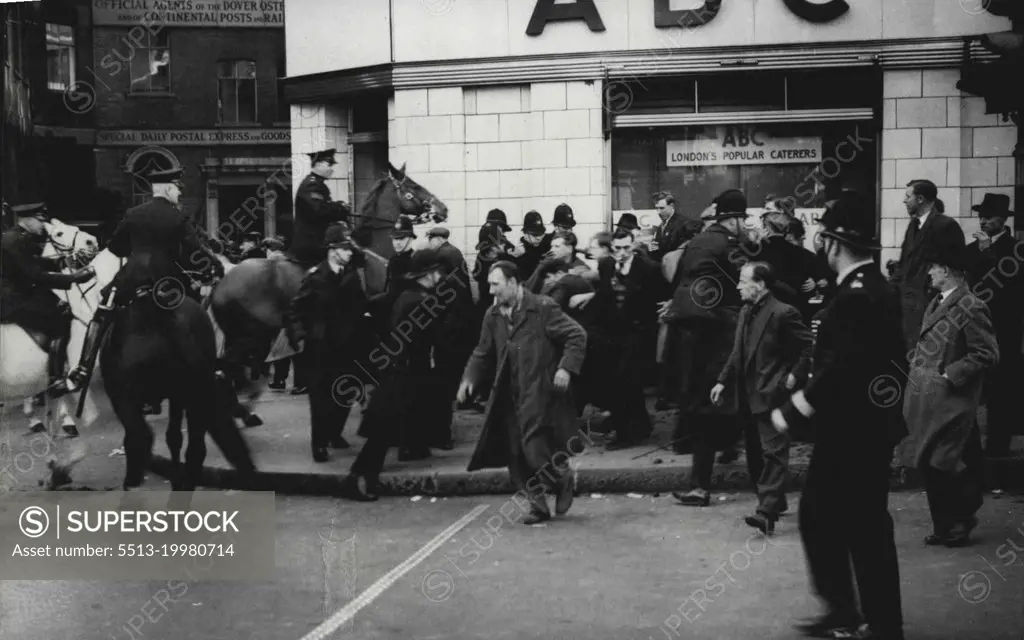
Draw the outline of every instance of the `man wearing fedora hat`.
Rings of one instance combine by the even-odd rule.
[[[309,386],[312,455],[315,462],[328,461],[327,447],[345,448],[349,446],[341,434],[352,404],[336,401],[335,394],[351,394],[351,389],[336,390],[338,380],[358,380],[359,369],[356,362],[371,341],[365,316],[369,307],[357,269],[355,247],[344,224],[336,222],[327,228],[324,239],[325,259],[304,278],[298,294],[291,304],[288,315],[289,336],[295,345],[304,340],[304,345],[300,357],[303,371]]]
[[[662,317],[674,332],[675,362],[678,369],[679,414],[673,438],[676,452],[687,453],[683,441],[687,435],[692,442],[693,466],[689,492],[673,494],[682,504],[690,506],[707,506],[711,503],[710,488],[715,452],[730,447],[739,436],[736,396],[731,390],[718,404],[711,402],[709,394],[731,353],[738,316],[742,302],[735,286],[744,257],[743,220],[748,217],[746,198],[741,190],[728,190],[716,197],[714,222],[707,230],[690,240],[677,268],[677,284],[672,299],[662,311]]]
[[[987,305],[968,288],[966,247],[949,247],[937,256],[929,271],[933,288],[939,291],[926,310],[917,346],[911,360],[909,392],[904,394],[903,405],[910,435],[899,448],[903,466],[917,468],[923,476],[933,523],[933,533],[925,538],[926,545],[962,546],[968,542],[971,532],[977,525],[976,512],[981,507],[984,478],[983,461],[977,414],[986,372],[991,370],[1001,356]]]
[[[986,193],[981,204],[971,207],[980,217],[981,229],[973,234],[975,239],[967,248],[967,259],[971,266],[972,291],[984,301],[990,309],[1000,351],[999,363],[990,370],[984,388],[987,411],[987,427],[985,453],[990,457],[1004,457],[1009,455],[1012,435],[1016,429],[1019,434],[1021,422],[1017,414],[1016,399],[1024,366],[1021,350],[1024,315],[1024,277],[1020,263],[1023,253],[1007,227],[1007,220],[1015,215],[1010,208],[1010,197],[1004,194]]]
[[[331,222],[347,221],[351,213],[349,206],[345,202],[333,201],[330,190],[325,181],[333,175],[336,149],[328,149],[308,154],[312,164],[311,172],[300,184],[296,192],[294,221],[291,254],[303,268],[308,269],[323,261],[325,256],[324,233]]]
[[[892,519],[888,511],[889,476],[894,447],[908,434],[900,405],[893,398],[908,390],[902,370],[905,353],[901,327],[899,294],[884,278],[872,255],[879,250],[874,212],[866,198],[856,193],[843,193],[823,215],[819,232],[830,268],[837,273],[837,293],[831,302],[816,315],[810,381],[771,413],[772,424],[780,431],[814,426],[815,444],[799,508],[799,526],[813,588],[826,605],[826,614],[799,627],[807,635],[818,637],[849,637],[899,640],[903,639],[899,570]]]

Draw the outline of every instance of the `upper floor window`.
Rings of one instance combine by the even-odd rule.
[[[165,28],[155,33],[145,29],[143,37],[143,45],[136,50],[131,60],[131,92],[135,93],[154,92],[170,92],[170,50],[169,33]]]
[[[249,60],[221,61],[218,65],[219,110],[219,122],[227,124],[248,123],[257,123],[256,90],[256,62]]]
[[[47,72],[47,85],[50,90],[59,91],[67,91],[75,82],[75,39],[73,27],[65,25],[46,23]]]

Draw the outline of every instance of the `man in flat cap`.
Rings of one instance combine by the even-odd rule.
[[[324,246],[324,235],[328,225],[334,222],[347,222],[351,213],[349,206],[344,202],[332,200],[331,192],[325,181],[333,175],[335,163],[335,148],[308,154],[312,163],[312,171],[300,184],[297,190],[294,209],[295,215],[292,243],[290,252],[296,261],[305,269],[309,269],[323,261],[326,254]]]
[[[908,434],[899,400],[901,393],[914,393],[901,370],[905,359],[900,296],[886,280],[872,255],[879,251],[874,210],[865,197],[857,193],[843,193],[825,212],[820,221],[823,249],[831,269],[837,273],[837,295],[815,317],[812,371],[808,383],[771,414],[773,424],[780,432],[806,426],[814,427],[815,443],[799,508],[799,526],[813,588],[826,605],[825,615],[799,627],[808,636],[903,640],[899,568],[892,519],[888,511],[889,479],[894,446]]]
[[[344,223],[334,223],[327,228],[324,239],[325,259],[307,274],[288,312],[289,333],[294,343],[305,340],[300,357],[309,386],[312,455],[315,462],[322,463],[328,460],[327,448],[349,448],[341,433],[353,404],[344,400],[352,393],[363,394],[361,385],[370,381],[358,382],[360,370],[356,362],[372,341],[365,316],[369,308],[357,268],[355,247]]]
[[[1024,435],[1016,407],[1024,365],[1021,349],[1024,320],[1024,272],[1020,267],[1020,256],[1024,255],[1006,224],[1008,219],[1014,217],[1009,196],[1004,194],[986,193],[981,204],[971,207],[979,216],[981,227],[974,235],[974,242],[967,246],[965,259],[971,267],[970,280],[973,292],[987,304],[991,312],[1000,352],[999,362],[990,372],[984,388],[987,410],[987,433],[985,451],[988,457],[1004,457],[1009,455],[1011,439],[1014,432]]]
[[[0,249],[0,322],[17,324],[30,333],[39,333],[44,339],[44,347],[49,356],[50,394],[56,396],[67,392],[64,374],[67,344],[72,318],[66,307],[53,293],[52,289],[69,290],[73,284],[86,282],[95,276],[93,267],[86,267],[71,274],[61,273],[61,266],[55,261],[43,258],[42,253],[46,239],[44,203],[11,207],[10,213],[14,227],[3,233]]]
[[[91,374],[101,342],[114,308],[130,300],[139,287],[177,280],[183,293],[198,300],[199,294],[191,279],[182,270],[210,271],[221,277],[224,272],[222,264],[205,244],[189,216],[179,208],[183,187],[183,168],[150,173],[147,178],[152,187],[153,197],[149,202],[129,209],[115,231],[107,248],[115,255],[126,259],[125,264],[101,293],[101,302],[88,328],[79,364],[69,376],[69,387],[76,388],[86,381]],[[110,293],[116,290],[115,299],[110,300]],[[188,337],[181,335],[177,339],[184,340]]]

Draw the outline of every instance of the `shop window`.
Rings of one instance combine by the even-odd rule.
[[[135,158],[129,168],[132,184],[132,206],[136,206],[149,201],[152,197],[152,188],[147,176],[156,171],[169,170],[179,165],[170,157],[159,152],[147,152]]]
[[[222,61],[218,65],[219,110],[219,122],[223,124],[249,124],[257,122],[256,85],[256,62],[249,60]]]
[[[667,127],[645,131],[623,130],[615,132],[612,142],[613,210],[652,210],[651,195],[664,189],[675,194],[679,210],[686,216],[697,216],[722,191],[732,188],[744,190],[753,214],[758,212],[766,196],[793,197],[806,215],[815,216],[824,206],[827,193],[833,193],[839,184],[854,183],[875,184],[877,150],[873,122],[792,123],[722,126]]]
[[[170,51],[169,32],[165,28],[155,33],[145,29],[141,37],[144,44],[135,51],[131,61],[131,93],[165,93],[170,91]]]
[[[75,82],[75,41],[74,30],[72,26],[46,23],[47,76],[47,85],[50,90],[59,91],[67,91]]]

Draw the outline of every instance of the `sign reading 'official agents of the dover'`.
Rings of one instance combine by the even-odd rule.
[[[154,25],[180,27],[248,27],[279,28],[284,26],[284,0],[93,0],[93,24],[97,26],[117,26]]]
[[[752,128],[727,126],[715,128],[715,137],[707,136],[692,140],[670,140],[666,141],[667,167],[722,165],[801,164],[816,164],[822,162],[822,139],[818,137],[772,137],[768,134]]]

